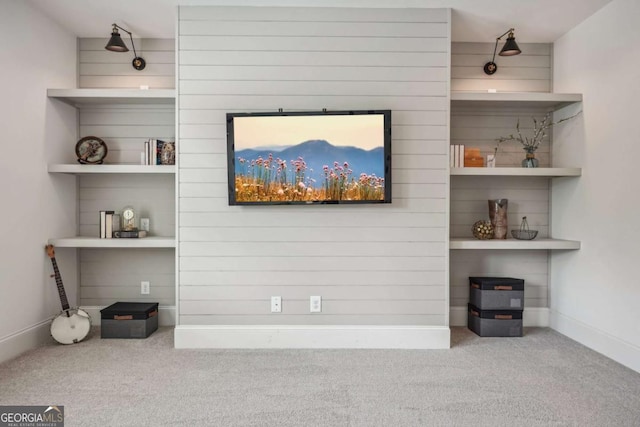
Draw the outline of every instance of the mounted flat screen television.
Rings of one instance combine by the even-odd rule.
[[[364,111],[323,111],[311,112],[227,113],[227,141],[229,205],[287,204],[334,204],[391,203],[391,110],[368,110]]]

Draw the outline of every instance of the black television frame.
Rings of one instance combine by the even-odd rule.
[[[391,119],[391,110],[379,109],[375,110],[343,110],[301,111],[284,112],[280,111],[274,112],[248,112],[226,113],[227,144],[228,200],[229,206],[253,206],[276,205],[307,205],[330,204],[387,204],[392,202],[392,165],[391,148],[392,142]],[[334,200],[300,201],[273,201],[239,202],[236,199],[235,185],[236,171],[235,164],[234,119],[238,117],[263,117],[286,116],[316,116],[339,115],[370,115],[372,114],[383,115],[384,122],[383,129],[384,144],[383,148],[384,156],[384,200]]]

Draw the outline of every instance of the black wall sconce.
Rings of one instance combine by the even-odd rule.
[[[128,52],[129,50],[121,38],[118,29],[120,29],[129,34],[131,41],[132,46],[134,53],[134,58],[132,62],[132,66],[137,70],[142,70],[146,67],[146,62],[143,58],[138,56],[136,52],[131,32],[119,26],[114,23],[110,39],[104,49],[115,52]]]
[[[521,53],[520,49],[516,43],[514,35],[514,28],[511,28],[496,39],[493,56],[492,60],[484,65],[484,72],[489,75],[494,74],[497,70],[497,66],[494,62],[498,43],[504,36],[508,34],[505,44],[499,53],[500,56],[512,56],[517,55]]]

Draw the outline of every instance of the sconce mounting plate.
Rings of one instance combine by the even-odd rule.
[[[146,66],[146,61],[141,57],[135,57],[132,62],[132,66],[137,70],[143,70]]]
[[[489,61],[491,62],[487,62],[484,66],[484,72],[489,75],[493,75],[497,70],[497,65],[494,63],[496,62]]]

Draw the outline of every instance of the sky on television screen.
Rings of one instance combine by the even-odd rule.
[[[234,143],[236,151],[253,148],[296,145],[309,140],[325,140],[335,146],[352,146],[367,150],[384,146],[384,116],[380,114],[367,114],[363,115],[294,116],[260,116],[234,117]]]

